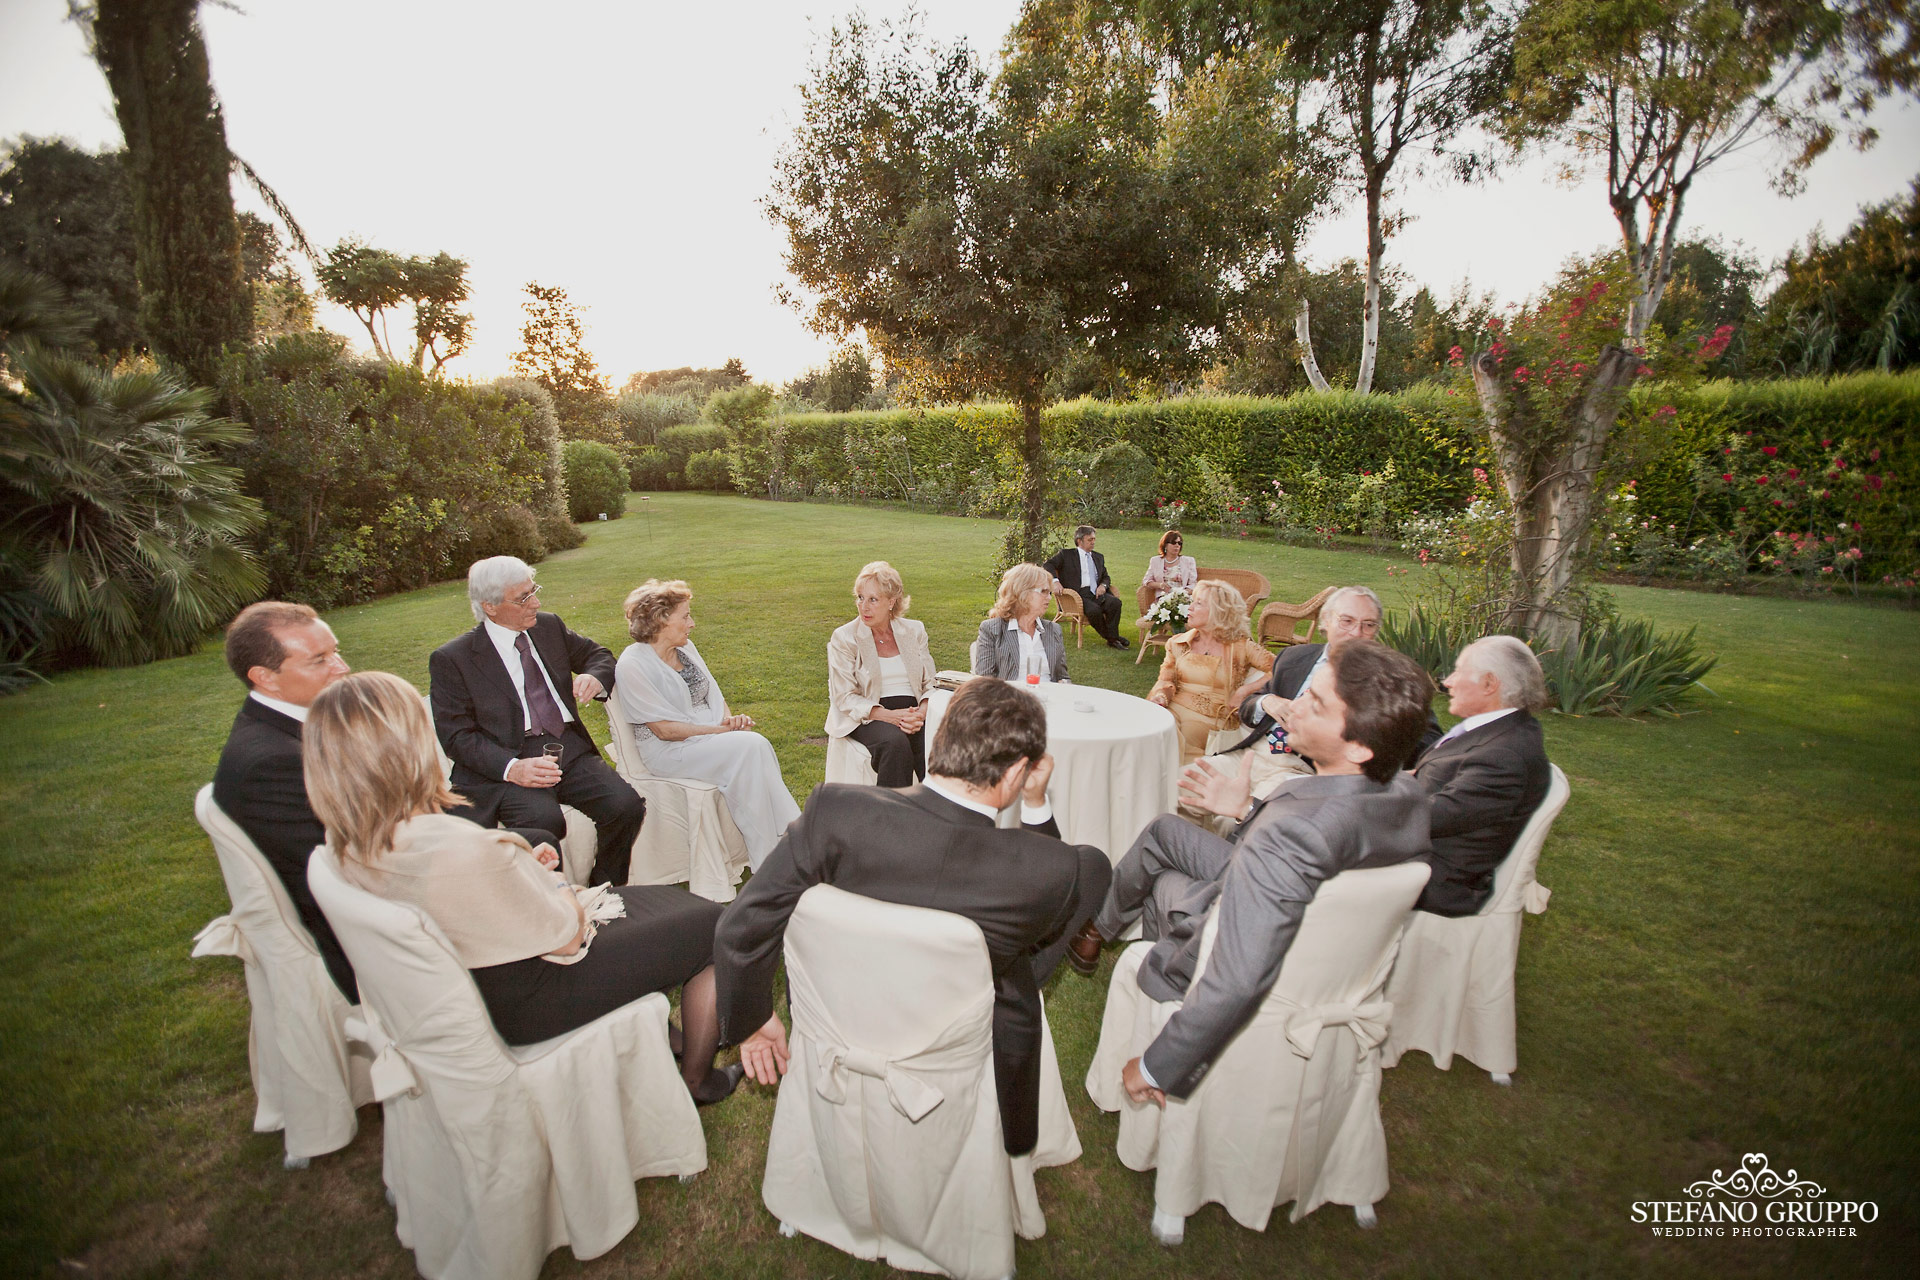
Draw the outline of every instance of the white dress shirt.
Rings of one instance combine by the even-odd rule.
[[[309,708],[280,700],[250,689],[248,697],[303,724],[308,718]]]
[[[574,718],[568,711],[556,688],[536,646],[532,644],[530,634],[507,629],[488,619],[482,622],[486,632],[499,654],[521,702],[523,713],[523,729],[531,730],[532,723],[524,689],[524,672],[520,653],[517,648],[518,637],[523,634],[529,634],[529,647],[564,723],[571,723]]]
[[[1081,566],[1082,586],[1089,591],[1093,591],[1097,585],[1097,578],[1092,553],[1084,548],[1077,548]]]
[[[1015,678],[1016,682],[1024,683],[1024,677],[1030,671],[1037,671],[1043,683],[1052,680],[1050,667],[1041,638],[1037,621],[1032,635],[1028,635],[1017,623],[1009,619],[1008,624],[1016,634],[1020,657],[1020,668]]]
[[[1518,708],[1502,707],[1494,710],[1467,717],[1457,724],[1436,741],[1430,751],[1449,741],[1475,729],[1514,712]]]
[[[997,821],[998,812],[983,803],[978,802],[944,785],[929,774],[923,785],[955,804]],[[1023,825],[1041,825],[1052,817],[1050,798],[1037,807],[1027,807],[1023,795],[1021,803],[1021,818]]]

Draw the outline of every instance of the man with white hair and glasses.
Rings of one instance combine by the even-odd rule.
[[[597,856],[588,882],[624,885],[646,802],[604,762],[578,715],[578,700],[604,696],[614,684],[615,659],[605,647],[570,630],[556,614],[542,612],[532,569],[518,557],[500,556],[477,561],[469,570],[469,599],[477,626],[434,651],[428,662],[435,733],[454,765],[450,783],[471,807],[459,813],[487,826],[536,827],[565,835],[562,803],[584,813],[596,826]]]
[[[1285,728],[1292,704],[1309,685],[1313,676],[1326,664],[1329,645],[1345,641],[1377,639],[1383,616],[1380,598],[1366,586],[1346,586],[1335,591],[1320,608],[1319,626],[1328,638],[1322,643],[1291,645],[1279,652],[1267,688],[1242,700],[1239,716],[1249,731],[1241,740],[1217,754],[1231,759],[1213,761],[1220,770],[1233,771],[1241,765],[1238,752],[1252,752],[1253,760],[1250,782],[1255,798],[1265,798],[1286,779],[1313,774],[1313,762],[1293,749]],[[1418,747],[1423,750],[1441,736],[1438,720],[1431,718]]]
[[[1432,798],[1430,878],[1417,906],[1442,917],[1477,913],[1491,893],[1494,874],[1549,789],[1550,772],[1541,725],[1533,713],[1548,704],[1544,675],[1530,647],[1514,637],[1494,634],[1462,648],[1446,681],[1450,713],[1463,718],[1451,730],[1420,754],[1413,765],[1413,774]]]

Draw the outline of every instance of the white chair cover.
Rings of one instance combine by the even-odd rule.
[[[509,1049],[494,1031],[476,987],[438,926],[414,906],[386,901],[346,883],[333,851],[323,845],[309,864],[309,884],[356,969],[363,995],[364,1036],[375,1049],[373,1086],[385,1109],[385,1179],[395,1198],[398,1237],[428,1280],[534,1278],[549,1251],[566,1244],[583,1260],[612,1249],[638,1220],[634,1182],[638,1177],[696,1173],[707,1166],[703,1131],[668,1046],[666,996],[652,993],[576,1030],[537,1045]]]
[[[1048,1032],[1044,1032],[1039,1146],[1032,1155],[1010,1160],[1005,1151],[993,1073],[991,1031],[994,996],[987,953],[977,925],[955,914],[875,901],[820,884],[802,895],[785,934],[785,956],[793,1019],[791,1068],[781,1083],[769,1145],[762,1199],[781,1222],[861,1259],[883,1259],[893,1267],[976,1280],[999,1280],[1014,1270],[1014,1237],[1039,1238],[1046,1228],[1033,1183],[1033,1169],[1068,1162],[1080,1154]]]
[[[737,885],[749,861],[745,842],[717,785],[699,779],[659,777],[648,772],[616,697],[605,703],[616,770],[647,802],[646,819],[635,843],[628,884],[667,884],[687,882],[692,893],[715,902],[730,902],[736,895]]]
[[[872,765],[871,755],[865,746],[849,737],[828,736],[824,781],[831,783],[862,785],[877,785],[877,774]]]
[[[570,806],[561,805],[562,813],[567,825],[567,831],[560,844],[561,872],[575,885],[586,885],[597,855],[597,826],[585,814]],[[435,734],[435,750],[445,776],[450,780],[453,764]],[[428,717],[432,722],[432,709],[430,695],[422,695],[427,705]]]
[[[1475,916],[1449,918],[1416,911],[1385,992],[1396,1012],[1381,1064],[1392,1068],[1409,1049],[1427,1052],[1440,1069],[1448,1069],[1456,1052],[1493,1074],[1510,1074],[1517,1065],[1515,977],[1523,914],[1545,912],[1551,892],[1535,879],[1539,857],[1551,826],[1568,801],[1571,786],[1559,766],[1551,766],[1550,790],[1517,839],[1511,854],[1498,866],[1489,900]]]
[[[1295,1223],[1325,1202],[1371,1206],[1389,1190],[1387,1152],[1379,1110],[1379,1053],[1393,1009],[1381,996],[1399,936],[1429,874],[1424,863],[1412,862],[1384,868],[1345,872],[1327,881],[1310,904],[1272,991],[1252,1020],[1229,1045],[1188,1099],[1168,1099],[1165,1109],[1129,1101],[1120,1082],[1124,1064],[1144,1051],[1180,1005],[1153,1001],[1138,986],[1137,971],[1153,944],[1138,942],[1121,955],[1112,977],[1099,1043],[1087,1076],[1088,1092],[1101,1109],[1120,1112],[1118,1156],[1130,1169],[1156,1169],[1155,1209],[1184,1218],[1208,1202],[1218,1202],[1243,1227],[1264,1231],[1273,1206],[1292,1200]],[[1206,970],[1218,921],[1212,916],[1205,927],[1196,984]]]
[[[256,1132],[284,1131],[286,1155],[298,1160],[345,1148],[357,1132],[356,1108],[374,1101],[369,1075],[371,1052],[347,1036],[348,1019],[360,1011],[342,995],[278,876],[248,836],[217,806],[210,783],[197,793],[194,813],[214,846],[232,906],[230,913],[214,919],[195,935],[192,956],[230,955],[242,959],[250,1003],[249,1066],[257,1101],[253,1127]]]

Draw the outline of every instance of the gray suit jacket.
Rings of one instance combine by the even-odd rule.
[[[1360,776],[1315,776],[1288,785],[1257,809],[1236,833],[1234,857],[1218,884],[1199,886],[1184,904],[1192,913],[1174,919],[1141,966],[1140,988],[1155,1000],[1184,1001],[1142,1057],[1147,1071],[1170,1095],[1185,1098],[1196,1088],[1221,1052],[1255,1014],[1276,981],[1306,909],[1324,881],[1345,870],[1393,865],[1429,852],[1429,806],[1425,789],[1404,772],[1385,785]],[[1193,984],[1203,929],[1210,912],[1219,912],[1219,928],[1205,975]]]
[[[989,617],[981,623],[972,653],[972,672],[978,675],[990,675],[1005,680],[1021,680],[1022,674],[1017,626],[1012,620]],[[1035,625],[1054,681],[1065,682],[1069,680],[1066,653],[1059,625],[1047,619],[1040,619]]]

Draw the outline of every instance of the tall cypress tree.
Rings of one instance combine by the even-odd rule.
[[[185,369],[197,381],[211,385],[223,346],[247,341],[251,325],[251,298],[243,278],[240,234],[229,183],[230,163],[222,113],[212,89],[205,45],[197,21],[198,0],[99,0],[92,10],[92,42],[95,56],[106,75],[127,147],[142,325],[155,351]]]

